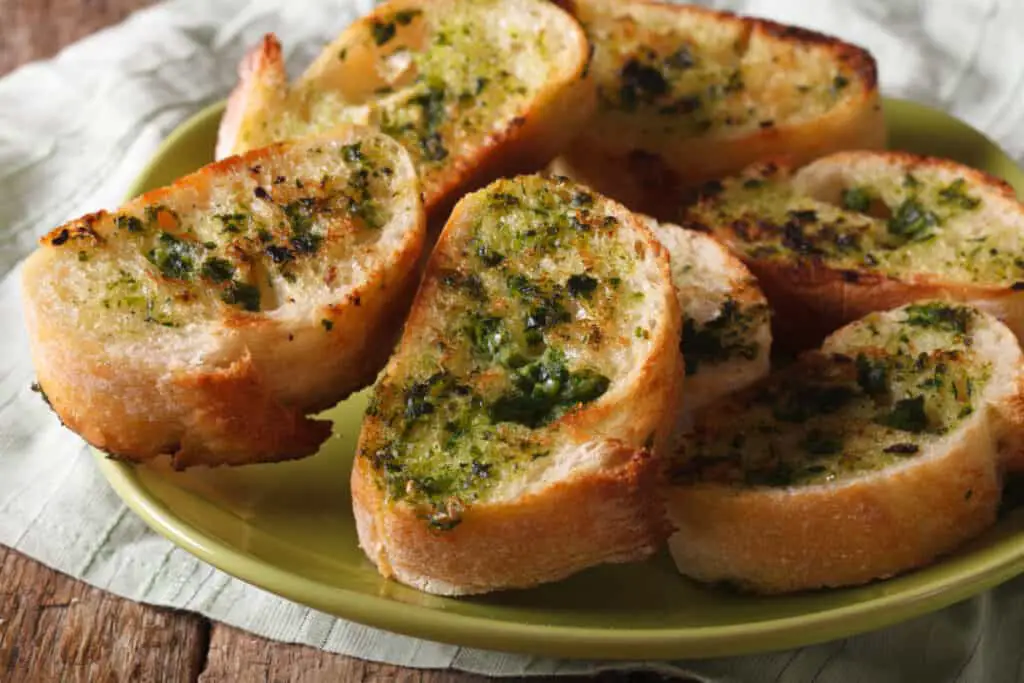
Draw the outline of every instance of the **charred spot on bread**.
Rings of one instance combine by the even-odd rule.
[[[777,89],[786,87],[789,99],[801,102],[803,110],[820,114],[835,106],[852,88],[875,87],[874,61],[864,51],[813,31],[698,9],[710,24],[717,22],[720,31],[703,34],[684,22],[676,29],[669,15],[660,16],[666,26],[647,26],[656,19],[582,2],[574,9],[596,50],[598,95],[600,111],[630,114],[642,134],[669,133],[695,135],[731,129],[765,129],[774,127],[788,115],[782,110],[773,115],[772,102],[782,99]],[[771,98],[760,94],[764,79],[747,60],[748,46],[754,34],[770,36],[779,41],[805,45],[805,49],[833,55],[835,69],[823,69],[803,80],[773,85]],[[680,18],[687,17],[686,10],[680,11]]]
[[[413,159],[422,180],[425,201],[431,206],[472,178],[492,150],[511,147],[519,154],[531,154],[534,132],[521,136],[517,130],[534,121],[533,110],[545,108],[553,91],[578,91],[581,112],[594,106],[589,80],[582,87],[577,73],[586,66],[582,33],[569,17],[543,3],[501,3],[490,0],[451,0],[410,9],[396,2],[380,6],[346,30],[295,84],[275,83],[277,99],[262,112],[244,110],[237,130],[223,131],[223,146],[236,151],[261,147],[269,143],[326,132],[339,123],[372,125],[400,142]],[[272,71],[276,81],[284,77],[280,55],[263,50],[268,66],[240,84],[242,90],[254,87]],[[558,131],[561,116],[543,110],[537,128],[567,138],[572,131]]]
[[[346,144],[313,146],[308,152],[308,160],[341,169],[334,174],[320,173],[315,179],[269,172],[263,163],[246,168],[247,190],[219,200],[215,213],[181,215],[158,199],[138,209],[127,208],[107,217],[116,236],[129,241],[144,257],[146,268],[113,267],[105,256],[105,242],[92,227],[102,216],[96,214],[91,222],[84,219],[58,230],[48,243],[58,248],[75,241],[78,266],[84,273],[106,273],[90,281],[93,301],[108,311],[114,311],[143,323],[178,328],[187,316],[186,307],[211,292],[217,301],[242,313],[257,313],[277,305],[271,281],[278,277],[290,283],[319,259],[329,243],[362,239],[360,231],[378,231],[392,216],[385,199],[390,195],[392,147],[377,136]]]
[[[675,466],[673,476],[677,482],[709,481],[737,486],[786,487],[812,485],[851,479],[915,456],[953,430],[978,408],[978,397],[991,377],[992,365],[973,350],[972,335],[980,314],[973,308],[941,302],[929,302],[902,308],[898,320],[882,325],[869,318],[857,331],[848,354],[809,353],[793,365],[714,409],[716,414],[701,417],[686,442],[686,458]]]

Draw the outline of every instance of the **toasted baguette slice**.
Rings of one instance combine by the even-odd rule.
[[[563,157],[566,173],[636,209],[670,221],[687,195],[705,181],[736,173],[755,161],[787,153],[799,164],[838,150],[881,148],[886,141],[874,60],[867,51],[828,36],[770,22],[692,6],[634,0],[569,0],[569,5],[595,47],[592,69],[598,90],[598,112]]]
[[[829,332],[868,313],[925,298],[939,298],[971,303],[1000,317],[1020,337],[1024,332],[1024,267],[1024,211],[1007,184],[975,170],[947,161],[894,152],[847,152],[833,155],[796,170],[780,162],[757,165],[711,188],[684,221],[687,226],[708,231],[739,255],[757,276],[775,310],[776,335],[795,349],[816,345]]]
[[[682,337],[679,348],[684,358],[686,379],[684,395],[678,401],[682,415],[689,415],[704,405],[749,385],[765,376],[769,372],[771,343],[770,310],[756,280],[742,262],[711,237],[668,223],[660,223],[650,217],[644,217],[648,227],[666,249],[670,257],[672,277],[682,314]]]
[[[822,346],[759,385],[706,407],[697,417],[674,466],[667,513],[678,530],[669,545],[680,572],[703,581],[727,581],[757,592],[773,593],[858,584],[922,566],[978,534],[994,521],[1000,496],[999,452],[1002,410],[1020,410],[1023,355],[1015,338],[1003,324],[976,309],[943,302],[927,302],[871,315],[836,332]]]
[[[392,346],[415,287],[415,266],[424,242],[425,221],[413,165],[400,144],[370,129],[350,128],[328,137],[275,146],[209,165],[171,185],[142,195],[113,213],[98,212],[54,229],[24,264],[23,288],[31,346],[39,384],[62,421],[92,444],[119,458],[140,462],[169,453],[175,466],[255,463],[298,457],[313,453],[330,432],[330,423],[305,417],[330,406],[354,390],[372,382]]]
[[[586,72],[589,54],[587,40],[576,22],[566,12],[543,0],[395,0],[382,4],[345,30],[289,89],[279,44],[271,34],[239,66],[240,82],[230,98],[218,136],[218,156],[256,148],[270,142],[323,132],[342,122],[371,124],[399,140],[411,154],[420,176],[428,213],[444,220],[453,203],[465,192],[500,176],[538,169],[556,156],[594,111],[595,89]]]
[[[683,363],[677,349],[681,321],[665,252],[639,219],[616,203],[567,182],[526,176],[497,182],[459,201],[432,254],[397,351],[377,382],[362,430],[352,477],[353,504],[360,545],[383,574],[431,593],[458,595],[529,586],[559,579],[594,564],[638,560],[651,554],[667,536],[663,507],[656,493],[663,472],[661,456],[670,436]]]

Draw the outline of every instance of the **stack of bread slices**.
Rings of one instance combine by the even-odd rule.
[[[1024,212],[1007,184],[954,162],[884,150],[886,133],[874,59],[865,50],[810,31],[701,8],[636,0],[389,0],[347,28],[298,79],[289,83],[277,37],[268,34],[244,59],[219,129],[214,163],[111,211],[87,215],[50,231],[24,266],[24,299],[39,388],[63,423],[112,457],[141,464],[167,456],[180,467],[268,463],[315,454],[332,429],[315,414],[372,384],[352,471],[352,502],[360,545],[383,575],[435,594],[457,595],[534,586],[600,563],[644,560],[667,543],[681,573],[694,579],[774,593],[860,584],[926,565],[994,524],[1005,473],[1024,470],[1024,378],[1018,337],[1024,330]]]

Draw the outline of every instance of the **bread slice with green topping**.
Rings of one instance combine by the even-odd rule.
[[[595,48],[591,70],[598,90],[597,113],[562,158],[570,175],[640,211],[673,221],[677,207],[703,182],[736,173],[753,162],[786,153],[798,164],[843,149],[883,148],[886,137],[874,59],[867,51],[823,34],[694,6],[636,0],[565,0]]]
[[[645,217],[648,227],[669,253],[673,283],[676,289],[682,314],[682,337],[678,347],[684,358],[686,379],[684,392],[679,401],[683,413],[689,414],[706,404],[761,379],[769,372],[771,344],[770,310],[756,280],[745,266],[723,246],[707,235]]]
[[[362,429],[352,476],[353,507],[361,546],[383,575],[431,593],[454,595],[524,587],[559,579],[598,563],[633,561],[650,555],[667,537],[663,506],[657,493],[682,375],[679,310],[665,251],[640,220],[618,204],[566,181],[525,176],[496,182],[459,201],[432,254],[397,351],[378,380]]]
[[[452,205],[465,192],[500,176],[537,169],[556,156],[592,113],[595,101],[593,82],[587,77],[588,43],[575,20],[557,6],[542,0],[393,0],[380,5],[346,29],[290,87],[277,39],[270,35],[246,57],[239,68],[240,82],[231,96],[219,131],[218,156],[259,147],[267,143],[325,131],[343,122],[373,125],[402,142],[412,157],[421,179],[427,211],[443,223]]]
[[[1020,337],[1024,329],[1024,211],[1007,184],[976,170],[947,161],[897,152],[845,152],[827,157],[799,169],[780,163],[763,163],[706,190],[701,202],[688,213],[685,225],[708,231],[742,258],[758,278],[775,311],[777,338],[795,348],[806,348],[817,344],[829,332],[872,311],[883,310],[928,297],[971,303],[998,316]]]
[[[308,418],[373,380],[392,347],[416,286],[415,267],[424,243],[425,220],[413,164],[397,142],[368,128],[349,128],[326,137],[279,145],[211,164],[169,186],[142,195],[112,213],[100,211],[52,230],[23,266],[23,291],[32,353],[40,387],[63,422],[90,443],[120,459],[142,462],[169,453],[175,466],[245,464],[311,455],[330,432],[330,423]]]
[[[821,346],[758,385],[706,407],[698,414],[673,465],[667,514],[678,530],[669,543],[680,572],[703,582],[726,581],[757,592],[774,593],[859,584],[921,567],[980,533],[995,520],[1001,489],[999,460],[1005,413],[1021,410],[1023,354],[1011,331],[992,316],[961,304],[931,301],[871,315],[837,331]]]

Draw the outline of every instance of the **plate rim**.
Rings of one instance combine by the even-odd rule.
[[[616,660],[702,658],[746,655],[792,648],[854,635],[936,611],[996,586],[1024,572],[1024,535],[1002,540],[994,546],[975,551],[971,568],[904,590],[847,605],[761,621],[709,626],[642,628],[561,626],[498,620],[401,602],[296,575],[218,540],[175,514],[166,504],[150,496],[131,464],[116,461],[92,448],[100,470],[122,501],[158,534],[226,574],[284,598],[343,619],[404,635],[462,646],[557,657]],[[180,124],[164,139],[132,184],[125,200],[141,194],[144,179],[149,177],[179,140],[223,114],[224,100],[207,105]],[[884,97],[884,107],[895,105],[931,115],[940,114],[969,127],[1008,159],[1002,149],[986,135],[948,113],[918,102]]]

